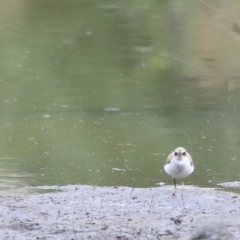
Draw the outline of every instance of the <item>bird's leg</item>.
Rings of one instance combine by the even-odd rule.
[[[175,178],[173,178],[175,188],[176,190],[176,182]]]
[[[184,186],[184,177],[182,180],[182,186]]]

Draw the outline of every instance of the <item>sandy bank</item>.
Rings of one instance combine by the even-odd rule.
[[[210,222],[222,222],[236,238],[240,240],[240,195],[213,189],[191,188],[190,187],[180,188],[174,191],[173,187],[164,187],[143,189],[124,187],[104,187],[82,186],[67,186],[61,188],[62,192],[13,197],[0,197],[0,220],[1,224],[0,231],[0,239],[116,239],[178,239],[181,237],[186,236],[196,228]]]

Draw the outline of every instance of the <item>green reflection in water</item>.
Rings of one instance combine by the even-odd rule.
[[[0,50],[1,54],[0,95],[0,146],[2,174],[3,182],[16,181],[9,188],[27,185],[37,186],[42,185],[88,184],[101,185],[123,185],[139,187],[149,187],[161,182],[172,184],[172,179],[162,170],[166,157],[176,146],[184,146],[192,154],[196,167],[195,171],[186,181],[187,185],[212,186],[218,182],[238,180],[239,148],[239,80],[236,50],[240,45],[234,44],[231,37],[219,37],[217,30],[211,37],[222,41],[200,41],[210,30],[202,25],[209,23],[215,13],[209,14],[210,8],[204,7],[197,1],[181,1],[177,4],[171,4],[167,1],[143,3],[134,1],[122,2],[105,1],[100,3],[87,1],[44,1],[38,2],[18,1],[15,5],[11,3],[5,4],[1,3],[1,31]],[[212,23],[212,28],[225,27],[224,22]],[[222,6],[218,4],[217,9],[222,10]],[[235,9],[240,7],[236,2]],[[222,44],[227,44],[226,50]]]

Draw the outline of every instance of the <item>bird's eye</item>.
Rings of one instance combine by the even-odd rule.
[[[186,156],[186,152],[182,152],[184,153],[181,155]]]
[[[177,156],[177,152],[175,152],[174,155]]]

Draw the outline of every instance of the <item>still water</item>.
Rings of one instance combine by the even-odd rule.
[[[73,184],[87,184],[103,186],[121,185],[136,187],[153,187],[160,183],[172,184],[172,180],[163,170],[163,166],[169,153],[178,146],[184,146],[194,158],[195,172],[185,180],[186,184],[204,187],[212,187],[221,182],[240,180],[240,114],[239,110],[240,98],[240,42],[239,1],[165,1],[83,1],[35,1],[17,0],[13,2],[0,1],[0,168],[0,191],[8,193],[16,191],[27,192],[24,186],[45,186]]]

